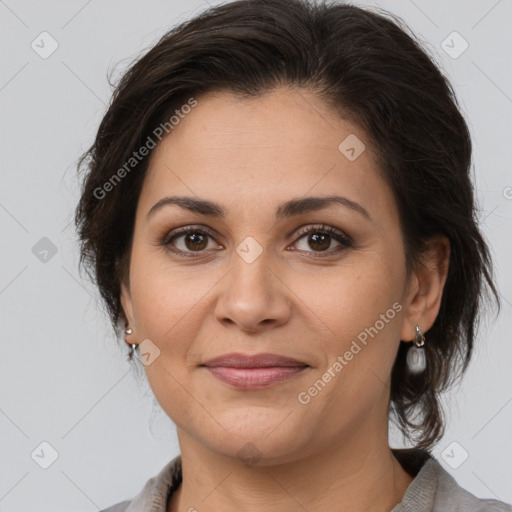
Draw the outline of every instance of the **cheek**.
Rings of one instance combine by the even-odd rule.
[[[322,348],[328,359],[327,369],[336,375],[332,380],[348,386],[343,392],[357,393],[368,379],[379,380],[387,383],[396,354],[400,337],[402,310],[400,290],[401,282],[399,277],[384,269],[376,257],[373,265],[368,265],[364,268],[352,269],[330,286],[328,292],[317,298],[316,311],[321,311],[320,316],[324,325],[328,326],[328,333],[321,338]],[[332,367],[337,360],[341,365],[341,371],[339,365]]]
[[[194,294],[189,282],[180,279],[180,275],[166,264],[165,256],[161,249],[151,247],[147,249],[141,249],[140,245],[133,252],[130,279],[134,313],[136,320],[138,333],[142,336],[158,339],[162,341],[166,338],[165,333],[170,331],[188,311],[194,307]]]
[[[356,339],[358,335],[378,322],[377,330],[389,332],[391,324],[397,324],[396,317],[397,307],[393,308],[393,304],[401,299],[400,290],[400,280],[379,265],[367,260],[367,264],[361,261],[361,265],[342,268],[336,273],[332,273],[326,281],[317,281],[318,286],[313,288],[309,286],[301,290],[299,286],[294,285],[294,289],[299,297],[308,297],[304,302],[310,310],[316,313],[316,322],[327,333],[328,346],[332,349],[338,348],[339,340],[349,340]],[[379,320],[384,316],[385,325]]]
[[[145,371],[147,380],[155,398],[167,415],[177,426],[182,427],[188,423],[190,416],[201,418],[200,411],[196,411],[197,395],[184,380],[184,376],[176,372],[180,369],[169,366],[166,361],[161,360],[166,356],[162,355],[162,359],[156,361],[151,365],[145,367]],[[201,401],[201,395],[197,396]]]

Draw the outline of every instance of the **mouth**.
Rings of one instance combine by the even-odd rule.
[[[266,353],[255,354],[229,353],[208,360],[203,363],[202,366],[213,367],[217,367],[221,366],[239,368],[254,368],[277,367],[287,367],[308,366],[306,362],[289,357],[276,354]]]
[[[274,354],[250,354],[232,353],[223,355],[207,361],[199,366],[207,369],[217,379],[239,389],[262,389],[292,379],[312,366],[293,358]]]
[[[204,366],[213,376],[223,382],[240,389],[262,389],[291,379],[311,367],[307,366],[266,367],[248,368],[221,366]]]

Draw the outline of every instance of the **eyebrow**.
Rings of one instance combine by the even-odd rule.
[[[323,209],[333,204],[339,204],[355,211],[361,214],[368,220],[372,220],[370,215],[366,209],[358,203],[342,196],[336,195],[330,196],[308,197],[289,200],[282,204],[276,209],[275,216],[277,221],[294,216]],[[184,196],[169,196],[161,199],[151,207],[147,215],[148,219],[158,211],[169,205],[176,205],[191,212],[202,215],[222,219],[226,219],[226,210],[218,204],[207,200]]]

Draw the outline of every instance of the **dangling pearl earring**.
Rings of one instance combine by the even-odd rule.
[[[129,352],[129,357],[130,359],[134,356],[135,352],[135,351],[138,347],[138,345],[136,344],[129,344],[131,347],[130,354]],[[133,332],[134,331],[130,328],[128,326],[125,330],[125,334],[127,335],[131,335]]]
[[[409,373],[414,374],[418,374],[424,371],[426,367],[426,360],[425,351],[423,347],[425,343],[425,338],[424,334],[420,328],[416,325],[416,331],[415,336],[414,345],[410,347],[407,353],[406,360],[407,366]]]

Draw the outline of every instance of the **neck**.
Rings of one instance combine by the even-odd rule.
[[[242,510],[249,512],[264,510],[271,512],[295,512],[300,509],[315,512],[327,510],[342,510],[346,512],[388,512],[401,501],[406,490],[413,479],[401,466],[392,453],[386,438],[372,440],[359,436],[363,442],[346,442],[339,446],[331,445],[326,449],[307,456],[300,454],[290,460],[276,464],[264,461],[249,467],[235,457],[227,457],[213,452],[198,444],[178,430],[182,457],[183,479],[181,486],[172,496],[167,512],[188,510],[232,512]]]

